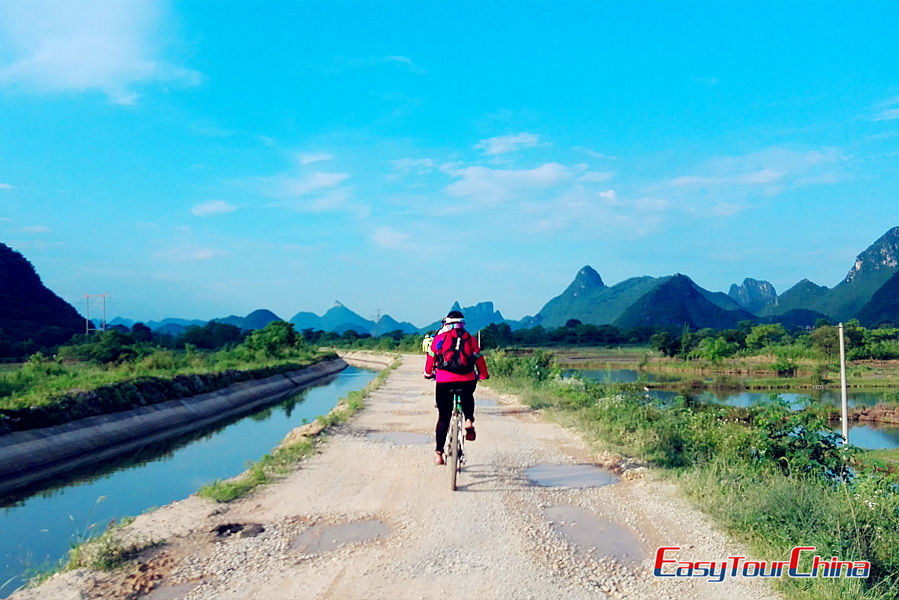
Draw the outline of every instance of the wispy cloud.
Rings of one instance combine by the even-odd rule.
[[[225,201],[215,200],[196,205],[191,209],[192,215],[202,217],[219,214],[234,212],[237,208],[235,206]]]
[[[468,167],[459,170],[454,174],[461,179],[449,185],[444,189],[450,196],[469,197],[485,203],[495,203],[517,196],[531,197],[534,192],[549,189],[574,178],[575,174],[570,168],[558,163],[547,163],[537,168],[520,170],[495,169],[479,166]]]
[[[675,177],[657,186],[662,188],[706,191],[752,189],[770,194],[807,185],[836,182],[842,178],[841,165],[849,159],[836,148],[827,148],[820,150],[799,151],[775,147],[744,155],[720,157],[708,161],[693,173]]]
[[[334,188],[349,178],[349,174],[332,172],[317,172],[296,176],[286,176],[270,179],[272,185],[271,190],[275,196],[291,198],[298,198],[320,190]]]
[[[48,92],[100,90],[114,103],[125,105],[134,104],[138,98],[137,86],[155,82],[165,82],[196,86],[203,78],[198,72],[165,61],[161,56],[160,34],[162,17],[161,5],[155,2],[89,2],[69,1],[49,5],[39,2],[0,2],[0,38],[8,49],[12,62],[0,63],[0,85],[18,84],[31,91]]]
[[[412,73],[419,74],[424,74],[426,71],[415,63],[412,59],[401,55],[387,55],[383,56],[377,56],[348,60],[349,65],[354,68],[362,68],[393,64],[399,64],[408,68]]]
[[[599,183],[606,182],[614,178],[615,174],[614,172],[605,172],[587,171],[577,179],[582,183]]]
[[[421,174],[430,172],[436,168],[438,164],[432,159],[426,158],[415,159],[411,158],[410,158],[392,160],[391,163],[396,171],[406,172],[415,171]]]
[[[330,161],[333,157],[332,155],[324,152],[320,152],[316,153],[300,153],[297,157],[297,161],[303,166],[318,162]]]
[[[27,226],[23,227],[18,231],[25,233],[29,233],[40,234],[49,232],[50,230],[48,227],[40,225],[36,225],[34,226]]]
[[[530,133],[522,133],[514,135],[500,136],[484,139],[475,145],[475,149],[481,150],[484,155],[497,155],[537,146],[539,142],[538,136]]]
[[[873,117],[875,121],[895,120],[899,118],[899,97],[894,97],[882,103],[876,107],[877,112]]]
[[[155,257],[159,259],[174,262],[193,262],[209,260],[218,256],[226,255],[225,251],[220,249],[197,246],[197,245],[188,244],[182,245],[155,253]]]
[[[890,108],[882,111],[875,116],[875,120],[881,121],[886,120],[892,120],[899,119],[899,108]]]
[[[13,189],[13,186],[11,184],[5,183],[0,183],[0,190],[9,190]]]
[[[732,216],[758,206],[764,198],[776,196],[786,191],[817,185],[830,184],[845,180],[848,176],[843,165],[850,159],[835,148],[801,151],[775,147],[743,155],[716,157],[698,166],[690,173],[648,185],[644,189],[647,195],[666,198],[678,210],[700,216],[725,217]]]

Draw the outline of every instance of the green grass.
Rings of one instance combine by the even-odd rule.
[[[546,355],[514,358],[500,352],[488,358],[493,374],[491,387],[519,394],[523,401],[563,424],[579,428],[587,437],[601,447],[651,463],[660,475],[673,479],[687,496],[736,538],[748,544],[753,555],[761,560],[785,560],[796,545],[816,546],[821,556],[837,555],[844,560],[869,560],[873,568],[869,580],[796,580],[784,578],[775,582],[788,599],[814,598],[882,600],[899,598],[899,502],[899,473],[891,461],[899,458],[899,451],[858,452],[848,457],[855,476],[847,484],[831,474],[846,469],[842,448],[824,434],[824,415],[812,410],[795,412],[778,402],[752,410],[694,404],[685,399],[663,406],[629,392],[626,386],[558,378]]]

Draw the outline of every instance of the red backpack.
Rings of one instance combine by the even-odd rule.
[[[458,374],[465,374],[472,373],[475,368],[476,357],[473,355],[470,341],[472,336],[463,330],[460,335],[454,329],[445,335],[437,344],[435,355],[435,368]]]

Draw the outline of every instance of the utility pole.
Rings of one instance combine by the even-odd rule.
[[[106,331],[106,300],[107,294],[85,294],[84,297],[86,301],[85,332],[86,335],[92,331]],[[99,328],[93,327],[92,329],[92,323],[90,319],[90,310],[91,298],[101,298],[102,304],[102,319]]]
[[[840,364],[841,384],[841,399],[842,433],[844,445],[848,445],[848,406],[847,391],[846,368],[844,330],[843,323],[839,323],[839,329]]]

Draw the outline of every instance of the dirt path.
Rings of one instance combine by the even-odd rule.
[[[127,530],[132,536],[166,540],[166,545],[143,558],[140,567],[115,575],[78,571],[57,576],[40,588],[15,595],[16,600],[38,598],[262,599],[437,599],[453,593],[470,599],[661,598],[679,599],[776,598],[762,579],[728,578],[722,583],[683,579],[659,579],[652,576],[652,559],[658,546],[683,546],[682,560],[720,560],[741,551],[741,547],[724,539],[667,484],[658,482],[643,468],[625,468],[616,484],[586,488],[539,487],[528,482],[528,468],[546,464],[575,465],[598,461],[575,433],[541,420],[535,413],[484,388],[478,388],[477,441],[468,445],[469,459],[455,493],[449,489],[447,468],[433,466],[433,384],[421,379],[421,357],[410,356],[366,402],[366,408],[329,438],[320,451],[284,480],[226,506],[192,497],[139,517]]]

